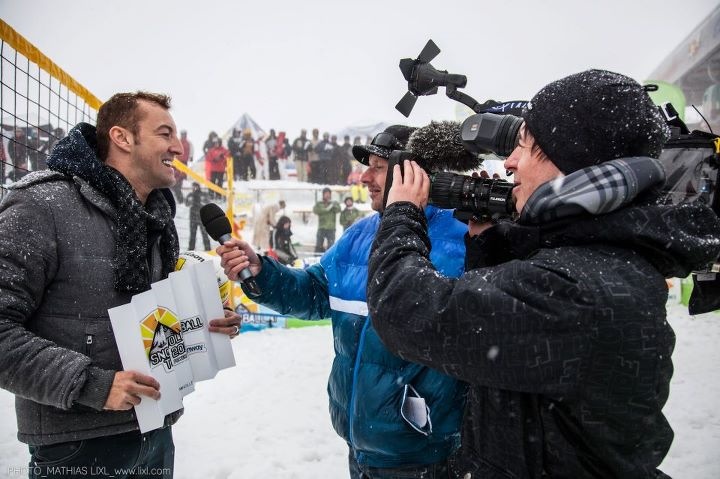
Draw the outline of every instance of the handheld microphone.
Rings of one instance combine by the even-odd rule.
[[[223,210],[217,205],[213,203],[209,203],[201,207],[200,214],[201,221],[208,234],[215,240],[222,244],[224,244],[232,239],[232,229],[230,223]],[[241,280],[246,286],[250,293],[255,296],[259,296],[262,292],[249,269],[250,268],[246,268],[240,271],[240,276]]]

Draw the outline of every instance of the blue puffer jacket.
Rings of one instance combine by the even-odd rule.
[[[332,318],[335,352],[328,388],[331,418],[336,431],[354,450],[359,463],[377,467],[395,467],[430,464],[444,460],[459,443],[459,430],[464,404],[464,384],[429,368],[404,361],[387,350],[380,341],[368,317],[366,290],[369,252],[380,222],[380,215],[373,215],[354,223],[323,257],[320,263],[303,270],[288,268],[271,259],[263,258],[263,269],[256,279],[264,294],[256,301],[283,313],[306,319]],[[467,227],[452,217],[452,212],[429,206],[425,210],[432,245],[431,260],[440,272],[448,276],[457,277],[462,273],[465,250],[463,239]]]

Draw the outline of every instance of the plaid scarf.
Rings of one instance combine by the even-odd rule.
[[[113,265],[115,276],[115,287],[117,291],[135,294],[149,290],[151,275],[148,264],[148,234],[159,235],[160,241],[162,278],[166,277],[173,271],[179,252],[179,243],[173,220],[173,209],[166,196],[161,190],[153,190],[148,197],[145,206],[141,203],[132,187],[123,175],[113,168],[100,161],[95,154],[95,128],[91,125],[81,122],[69,132],[68,136],[58,142],[47,162],[49,169],[68,175],[83,179],[109,199],[116,209],[115,223],[117,228],[116,247]]]
[[[585,213],[596,215],[608,213],[628,204],[640,193],[665,180],[665,174],[658,160],[646,157],[634,157],[617,159],[582,169],[543,184],[531,195],[523,209],[518,223],[529,225],[537,225]]]
[[[577,171],[557,180],[541,185],[529,199],[518,222],[502,221],[473,238],[466,235],[466,270],[495,265],[516,259],[527,259],[542,249],[569,246],[604,245],[633,250],[646,259],[665,277],[686,277],[692,270],[704,267],[716,257],[718,249],[718,218],[712,210],[699,202],[670,205],[658,204],[658,194],[664,175],[658,161],[651,158],[622,158]]]

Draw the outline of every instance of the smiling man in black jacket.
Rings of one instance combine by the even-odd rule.
[[[14,184],[0,204],[0,387],[16,395],[18,439],[30,446],[29,477],[67,478],[109,475],[116,477],[173,477],[174,451],[171,428],[182,412],[168,414],[164,427],[141,434],[133,408],[145,397],[159,398],[159,383],[151,376],[123,369],[107,310],[129,302],[134,294],[149,290],[152,283],[167,277],[174,270],[179,248],[173,217],[176,205],[169,189],[176,182],[171,160],[184,153],[166,95],[138,92],[116,94],[99,108],[96,127],[81,122],[56,144],[47,162],[49,170],[34,172]],[[225,318],[217,318],[211,331],[232,335],[241,318],[229,312]]]
[[[710,209],[698,204],[659,206],[652,191],[665,179],[657,158],[668,132],[654,105],[638,83],[622,75],[592,69],[548,84],[535,96],[525,112],[518,145],[504,164],[514,174],[517,221],[494,224],[470,223],[467,239],[466,273],[458,280],[440,276],[426,258],[430,249],[421,207],[428,202],[429,176],[413,162],[406,163],[404,180],[396,166],[392,190],[373,247],[368,280],[368,303],[373,325],[386,346],[406,360],[422,363],[470,384],[461,445],[454,467],[457,477],[488,478],[651,478],[668,477],[657,469],[672,443],[673,432],[661,411],[669,395],[674,334],[666,319],[667,277],[682,277],[720,255],[720,221]]]

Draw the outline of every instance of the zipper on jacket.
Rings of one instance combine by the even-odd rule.
[[[364,347],[366,333],[369,323],[370,325],[369,317],[366,316],[360,336],[354,365],[350,399],[350,408],[348,413],[349,431],[349,439],[353,449],[355,446],[353,429],[354,418],[356,407],[356,388],[359,371],[359,365],[362,351]],[[360,453],[356,458],[360,463],[361,455]]]
[[[91,349],[93,342],[93,335],[91,334],[86,334],[85,349],[85,355],[90,356]]]
[[[159,251],[159,246],[161,238],[159,234],[156,237],[152,238],[149,235],[148,239],[147,248],[145,256],[145,261],[147,269],[148,274],[148,278],[149,284],[159,280],[163,279],[161,271],[162,269],[162,265],[160,265],[157,277],[155,274],[154,268],[156,267],[155,262],[154,254],[157,248]]]

